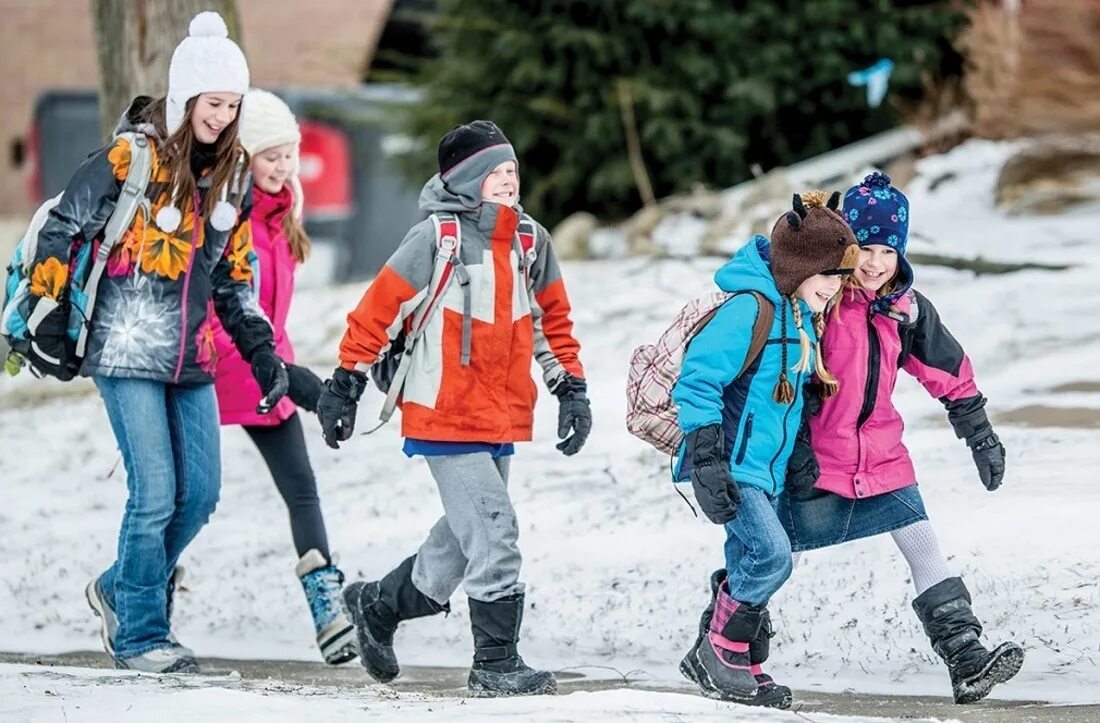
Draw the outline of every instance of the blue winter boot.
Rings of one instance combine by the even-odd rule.
[[[355,629],[344,615],[341,604],[341,592],[345,577],[335,565],[335,560],[330,562],[316,549],[310,549],[299,561],[296,567],[296,574],[300,579],[309,605],[315,628],[317,642],[325,662],[334,665],[350,661],[357,656]]]

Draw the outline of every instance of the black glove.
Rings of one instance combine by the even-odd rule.
[[[80,363],[75,357],[76,343],[68,336],[68,328],[71,306],[64,302],[55,306],[38,321],[36,312],[43,313],[48,306],[37,307],[39,303],[53,305],[53,299],[39,298],[27,322],[34,325],[33,329],[28,328],[29,344],[27,349],[19,349],[30,361],[33,367],[41,373],[56,377],[62,381],[69,381],[79,373]]]
[[[325,441],[333,449],[339,449],[339,442],[349,440],[353,433],[358,401],[366,388],[367,378],[363,372],[338,367],[334,372],[332,378],[325,382],[316,407],[318,416],[320,420]]]
[[[976,439],[968,439],[967,443],[971,450],[972,456],[977,467],[981,481],[988,491],[996,491],[1001,485],[1005,470],[1006,450],[990,427],[986,436]]]
[[[950,421],[958,437],[965,440],[970,449],[982,483],[990,492],[999,489],[1004,475],[1006,451],[991,426],[984,408],[986,399],[980,396],[946,402]]]
[[[322,392],[323,386],[322,380],[307,367],[291,364],[287,366],[288,382],[288,394],[293,402],[299,407],[310,412],[316,412],[319,398]]]
[[[700,428],[687,435],[685,453],[690,456],[693,464],[691,478],[694,494],[704,514],[712,523],[725,525],[736,517],[741,498],[739,490],[730,472],[729,461],[723,453],[723,436],[720,426],[715,424]]]
[[[564,441],[557,443],[556,448],[567,456],[575,455],[584,445],[591,430],[592,419],[589,401],[586,394],[587,389],[585,380],[568,375],[555,386],[552,393],[559,398],[558,437]],[[567,438],[571,429],[574,433]]]
[[[286,366],[270,347],[262,347],[253,352],[250,361],[252,374],[264,395],[255,409],[258,414],[268,414],[287,393],[289,384]]]

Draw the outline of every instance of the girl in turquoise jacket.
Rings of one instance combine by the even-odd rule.
[[[687,346],[679,380],[671,393],[685,437],[676,478],[691,481],[697,499],[708,520],[726,526],[725,567],[712,575],[712,600],[704,613],[699,637],[681,664],[681,671],[709,696],[751,704],[788,707],[791,701],[790,689],[775,685],[759,668],[766,656],[770,626],[765,605],[791,574],[791,546],[774,509],[786,476],[786,467],[801,421],[803,384],[814,369],[822,379],[831,380],[818,355],[815,318],[840,290],[842,277],[853,270],[859,253],[854,235],[838,212],[839,194],[833,194],[826,205],[823,192],[794,197],[793,209],[775,222],[770,241],[757,235],[715,274],[720,289],[734,294]],[[760,312],[773,312],[774,319],[766,343],[754,359],[749,359],[755,321]]]

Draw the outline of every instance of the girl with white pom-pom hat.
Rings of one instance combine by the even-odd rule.
[[[32,304],[45,303],[51,317],[38,326],[40,346],[58,343],[47,330],[64,330],[68,307],[55,296],[71,274],[86,268],[88,253],[108,254],[105,272],[100,278],[79,373],[95,380],[126,467],[129,496],[122,519],[115,561],[86,587],[87,600],[101,620],[103,642],[119,667],[157,673],[198,671],[194,654],[175,640],[169,625],[180,556],[212,515],[220,493],[219,421],[213,374],[216,361],[211,309],[215,311],[261,388],[260,412],[273,409],[289,389],[286,367],[276,354],[272,327],[256,302],[252,286],[251,190],[237,133],[237,115],[250,80],[246,60],[218,14],[206,11],[192,19],[189,35],[177,47],[171,60],[168,95],[162,99],[137,98],[123,115],[111,143],[88,159],[77,171],[41,231],[32,273],[42,281]],[[149,174],[140,210],[115,245],[103,248],[104,226],[139,171]]]
[[[289,394],[266,415],[255,412],[262,394],[226,329],[218,327],[215,337],[218,359],[215,385],[222,424],[242,426],[263,457],[286,506],[298,561],[295,571],[302,584],[313,619],[317,644],[326,662],[335,665],[356,657],[355,631],[342,612],[339,598],[344,578],[330,550],[315,477],[308,455],[303,426],[297,408],[315,413],[322,381],[306,367],[294,365],[294,352],[286,327],[294,289],[294,278],[298,265],[306,260],[311,244],[301,224],[304,197],[298,176],[300,129],[291,109],[275,94],[254,88],[245,95],[240,122],[240,142],[251,157],[254,204],[251,217],[255,255],[253,269],[259,279],[258,301],[275,328],[276,353],[288,363]]]

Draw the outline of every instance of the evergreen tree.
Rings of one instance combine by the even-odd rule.
[[[949,40],[962,18],[949,0],[440,0],[427,29],[438,55],[424,63],[417,77],[427,97],[412,113],[410,126],[427,151],[455,123],[486,117],[500,124],[520,156],[524,206],[550,223],[575,210],[586,209],[608,217],[625,215],[640,206],[639,188],[628,150],[628,127],[636,131],[642,159],[657,196],[688,190],[697,183],[723,188],[750,177],[754,164],[765,170],[802,159],[890,127],[897,121],[893,107],[867,108],[865,90],[847,85],[847,75],[886,56],[895,62],[890,98],[919,97],[923,80],[959,68]],[[419,171],[430,168],[426,152]]]

